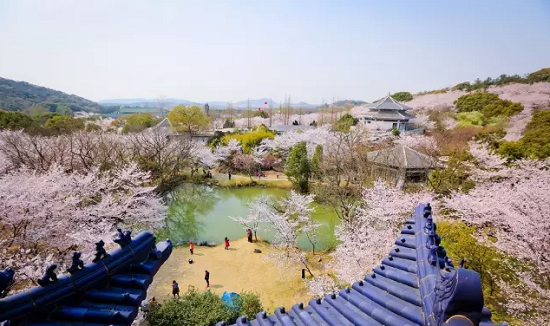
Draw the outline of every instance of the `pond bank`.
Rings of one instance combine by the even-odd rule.
[[[255,187],[227,188],[193,184],[184,184],[167,195],[167,202],[169,206],[169,212],[166,227],[157,232],[157,238],[162,239],[170,238],[176,244],[186,243],[190,240],[196,243],[205,242],[211,244],[221,244],[224,238],[235,239],[245,236],[245,228],[229,217],[245,217],[251,213],[248,204],[261,196],[269,196],[274,200],[278,200],[288,195],[288,190],[270,187]],[[334,234],[336,225],[340,222],[332,207],[315,203],[312,205],[315,209],[312,215],[312,219],[321,225],[318,231],[318,241],[315,249],[328,249],[334,247],[336,240]],[[260,223],[258,232],[258,236],[268,241],[273,241],[274,233],[267,223]],[[312,250],[312,245],[303,234],[298,240],[298,246],[304,250]]]
[[[279,173],[279,177],[277,177],[277,173],[274,171],[263,171],[267,175],[258,179],[257,177],[253,176],[252,179],[247,175],[233,174],[231,180],[228,179],[228,175],[225,173],[213,173],[212,183],[218,186],[231,188],[236,187],[249,187],[253,186],[262,187],[273,187],[277,188],[290,189],[292,188],[292,184],[283,173]]]
[[[195,254],[191,256],[188,247],[182,246],[175,248],[170,258],[160,269],[148,291],[148,298],[154,297],[161,301],[171,297],[171,282],[176,279],[183,293],[191,287],[201,291],[206,290],[206,284],[204,278],[205,270],[210,271],[210,291],[219,295],[226,291],[236,292],[247,291],[257,292],[266,310],[271,311],[277,307],[282,306],[289,308],[298,301],[306,303],[313,298],[307,293],[305,283],[301,278],[301,267],[297,266],[293,269],[281,269],[272,261],[266,259],[265,254],[274,251],[266,242],[249,243],[243,238],[231,242],[230,250],[225,250],[223,246],[207,247],[199,246],[195,247]],[[327,260],[329,255],[323,254],[313,256],[309,253],[312,271],[318,274],[322,271],[322,265],[316,261],[319,256]],[[260,249],[262,253],[254,253],[254,249]],[[194,260],[193,264],[187,263],[190,258]]]

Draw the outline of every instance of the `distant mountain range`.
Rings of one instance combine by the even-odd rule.
[[[202,106],[206,103],[208,103],[211,109],[224,109],[228,107],[230,103],[222,101],[210,101],[203,103],[190,101],[188,100],[175,98],[157,99],[135,98],[131,99],[111,99],[98,101],[101,105],[110,106],[119,106],[123,105],[128,106],[136,106],[140,107],[153,106],[162,106],[166,108],[171,108],[177,105],[183,104],[184,105],[195,105]],[[246,109],[249,104],[251,109],[269,107],[270,103],[274,109],[279,107],[279,103],[274,101],[272,103],[269,98],[261,98],[257,99],[244,100],[232,103],[231,104],[232,107],[238,110]],[[291,107],[298,107],[306,109],[317,107],[319,105],[303,102],[291,103]]]
[[[204,106],[205,103],[195,102],[183,99],[175,98],[154,99],[142,98],[111,99],[98,101],[97,103],[78,96],[21,81],[16,81],[0,77],[0,110],[17,111],[24,111],[34,105],[41,105],[54,113],[57,107],[62,105],[70,107],[74,111],[83,111],[97,113],[107,113],[112,112],[119,106],[142,107],[162,107],[168,109],[181,104],[188,106],[191,105]],[[230,103],[232,107],[238,110],[245,110],[249,105],[251,109],[264,108],[269,108],[278,109],[280,104],[267,98],[260,98],[258,99],[243,100],[231,103],[223,101],[211,101],[207,102],[211,109],[226,109]],[[321,105],[311,104],[304,102],[291,103],[291,107],[313,110]]]
[[[0,77],[0,109],[11,111],[23,111],[34,105],[39,105],[45,107],[51,111],[55,111],[58,105],[64,105],[69,107],[74,111],[100,112],[100,105],[97,103],[78,96],[69,94],[59,91],[21,81],[16,81]]]

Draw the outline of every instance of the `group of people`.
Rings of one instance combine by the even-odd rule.
[[[180,295],[180,291],[178,283],[174,280],[173,279],[172,286],[172,294],[175,299],[176,295],[179,299]],[[252,231],[249,227],[246,231],[247,239],[248,242],[251,243],[253,242],[253,238]],[[205,270],[205,275],[206,287],[209,288],[210,286],[210,272],[207,270]],[[189,246],[189,250],[191,255],[194,255],[195,245],[192,241],[188,241]],[[231,240],[226,237],[224,239],[224,248],[225,250],[229,250],[230,245],[230,241]],[[189,264],[193,264],[194,260],[191,258],[188,260]]]

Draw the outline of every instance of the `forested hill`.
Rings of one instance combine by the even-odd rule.
[[[32,107],[40,107],[45,108],[52,112],[58,110],[59,106],[68,107],[73,111],[83,111],[100,112],[100,104],[75,95],[67,94],[63,92],[35,85],[25,82],[20,82],[0,77],[0,109],[8,111],[27,111]]]

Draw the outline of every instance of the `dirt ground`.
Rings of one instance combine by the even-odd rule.
[[[272,311],[281,305],[288,309],[294,304],[300,302],[306,303],[313,298],[307,293],[304,282],[301,278],[301,267],[297,266],[292,275],[281,277],[284,272],[288,274],[289,270],[281,270],[274,262],[265,259],[265,254],[273,250],[268,244],[263,242],[249,243],[243,238],[232,242],[229,250],[225,250],[223,246],[209,247],[196,246],[194,256],[190,254],[188,246],[175,248],[171,256],[160,269],[149,289],[148,298],[154,296],[161,301],[171,297],[171,282],[176,279],[182,293],[191,288],[198,290],[206,290],[206,283],[204,279],[205,270],[210,271],[210,291],[220,295],[225,291],[237,292],[246,291],[256,292],[260,296],[265,310]],[[314,271],[319,271],[320,266],[313,258],[314,262],[312,267]],[[255,248],[261,249],[261,254],[254,253]],[[188,259],[192,257],[194,261],[193,265],[188,263]]]

